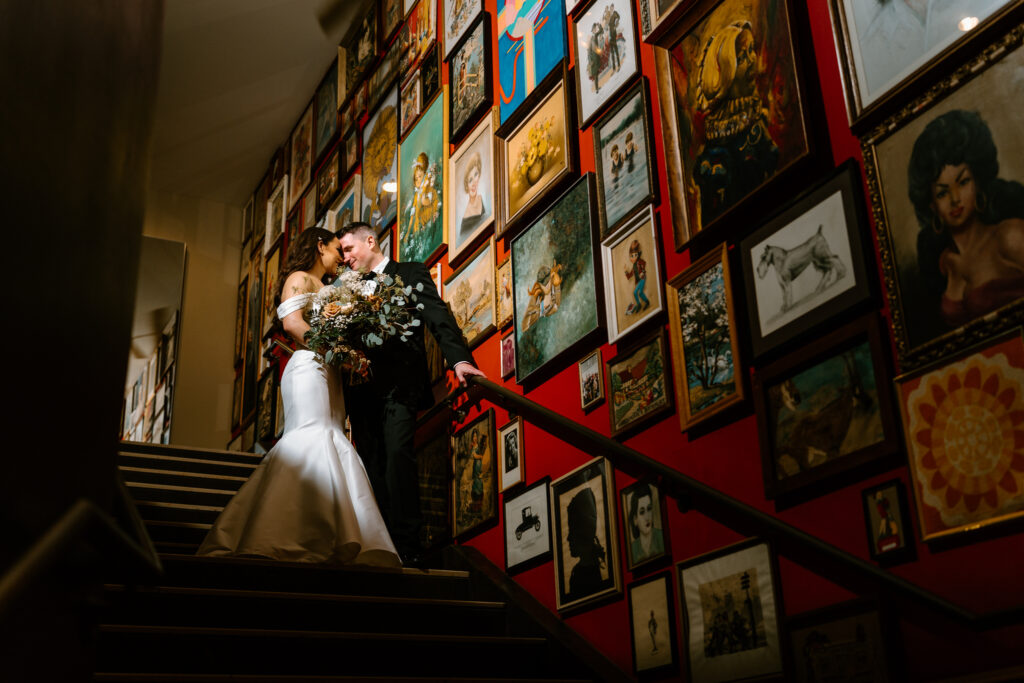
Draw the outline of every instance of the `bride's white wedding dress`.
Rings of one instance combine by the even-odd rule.
[[[258,556],[288,561],[366,564],[380,566],[401,566],[401,562],[381,516],[362,461],[343,432],[342,386],[336,371],[319,363],[312,351],[298,349],[288,362],[280,382],[286,422],[282,437],[220,515],[196,553],[200,555]],[[288,298],[277,309],[280,318],[305,307],[311,293]]]

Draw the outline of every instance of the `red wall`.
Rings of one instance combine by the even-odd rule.
[[[738,419],[696,439],[681,433],[674,414],[626,442],[631,447],[844,550],[870,561],[860,493],[864,488],[897,476],[909,487],[907,466],[866,479],[852,481],[844,488],[780,512],[765,498],[756,424],[751,409]],[[917,541],[917,560],[893,568],[892,572],[964,608],[981,612],[1024,604],[1024,554],[1019,534],[938,552]],[[975,635],[936,620],[925,628],[902,622],[903,647],[912,680],[927,680],[1024,663],[1024,627],[1008,628]],[[851,157],[862,162],[858,139],[849,130],[827,0],[798,0],[799,10],[808,14],[812,44],[802,46],[807,79],[819,78],[824,104],[825,122],[835,165]],[[621,599],[565,619],[627,672],[633,667],[625,590]],[[666,501],[673,562],[678,562],[740,540],[740,536],[698,513],[681,514],[671,501]],[[780,562],[781,584],[786,613],[791,615],[850,599],[852,594],[782,558]],[[527,423],[524,443],[527,484],[545,476],[558,477],[592,458]],[[574,362],[527,397],[601,433],[610,434],[606,405],[585,416],[579,406],[578,371]],[[554,611],[554,569],[550,562],[517,575],[513,578]],[[675,253],[668,202],[659,205],[666,280],[683,270],[691,260],[687,252]],[[657,87],[652,46],[641,43],[642,68],[652,87],[655,147],[660,169],[664,169]],[[501,524],[465,541],[485,553],[496,565],[504,566],[503,532]],[[498,333],[474,349],[477,362],[493,381],[500,382]],[[579,135],[581,172],[594,171],[592,138],[589,127]],[[680,664],[686,670],[682,625],[678,621]],[[493,31],[497,0],[484,0]],[[619,490],[633,481],[619,472],[614,483]],[[660,198],[668,195],[666,173],[660,172]],[[616,349],[606,344],[601,350],[604,361],[614,357]],[[503,385],[521,394],[522,389],[510,378]],[[499,241],[498,262],[507,254],[507,245]],[[497,425],[506,422],[506,413],[497,407]],[[627,587],[634,577],[624,570],[623,583]],[[676,615],[679,620],[678,589],[675,585]],[[620,566],[625,567],[625,557],[620,543]],[[445,265],[445,278],[452,271]]]

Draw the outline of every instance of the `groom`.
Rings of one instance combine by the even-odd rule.
[[[392,338],[370,353],[372,379],[364,384],[346,386],[346,403],[358,452],[363,460],[383,516],[404,564],[414,566],[421,563],[419,533],[421,523],[418,472],[414,443],[416,412],[433,404],[424,340],[424,325],[418,325],[407,342]],[[364,222],[352,222],[337,231],[345,264],[354,270],[400,277],[405,286],[423,284],[422,292],[417,292],[417,302],[424,306],[417,314],[436,339],[447,362],[463,386],[470,375],[485,376],[473,363],[473,358],[460,329],[440,296],[425,264],[417,262],[397,262],[383,256],[374,229]]]

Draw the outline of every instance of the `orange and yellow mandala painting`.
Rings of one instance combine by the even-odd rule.
[[[1024,350],[1019,336],[925,374],[918,379],[902,385],[900,391],[906,429],[906,439],[924,538],[975,527],[1024,512]]]

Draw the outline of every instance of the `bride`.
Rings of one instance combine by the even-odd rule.
[[[303,347],[292,354],[281,379],[285,419],[284,434],[217,519],[198,551],[198,555],[267,557],[278,560],[338,564],[350,563],[396,567],[402,565],[382,518],[362,462],[340,427],[344,418],[341,381],[334,370],[318,362],[314,353]],[[328,230],[310,227],[298,236],[283,267],[278,315],[286,331],[301,347],[304,333],[311,328],[304,318],[307,301],[321,288],[321,279],[328,273],[334,274],[342,261],[339,240]]]

